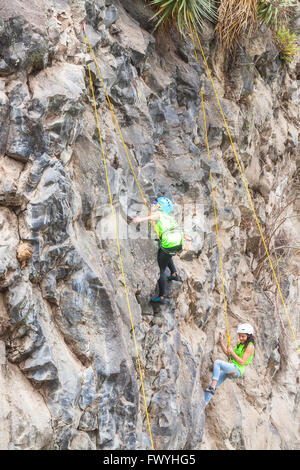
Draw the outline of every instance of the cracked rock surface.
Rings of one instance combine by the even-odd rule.
[[[22,3],[12,0],[1,9],[0,30],[0,392],[0,449],[151,449],[134,341],[113,227],[87,67],[89,62],[99,115],[112,197],[121,232],[120,245],[155,449],[299,449],[299,398],[298,355],[231,147],[204,64],[196,63],[191,39],[153,31],[152,10],[141,1],[67,0],[28,0]],[[242,44],[235,62],[229,63],[218,49],[211,24],[201,36],[217,88],[276,272],[294,329],[299,341],[300,267],[299,58],[288,69],[279,58],[267,30],[258,30],[247,44]],[[141,198],[90,52],[86,54],[80,24],[83,19],[127,148],[148,205],[158,194],[173,198],[177,217],[184,206],[186,223],[193,235],[192,250],[176,255],[175,262],[183,282],[170,284],[166,306],[154,307],[148,301],[155,290],[158,273],[155,234],[149,237],[146,224],[138,230],[130,221],[138,211],[147,215]],[[225,320],[209,171],[213,173],[232,344],[236,344],[236,326],[249,321],[255,328],[256,355],[240,381],[226,380],[205,410],[203,392],[210,379],[214,359],[226,359],[218,345],[219,330],[225,332]],[[33,252],[22,267],[16,254],[20,242],[30,243]],[[204,94],[211,158],[208,164],[200,89]]]

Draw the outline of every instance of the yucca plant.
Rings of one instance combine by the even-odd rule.
[[[260,1],[258,4],[258,19],[265,23],[268,26],[276,27],[277,29],[278,13],[278,7],[275,7],[273,2],[269,1]]]
[[[223,49],[232,50],[239,39],[242,35],[246,34],[250,35],[257,23],[257,0],[221,0],[218,10],[218,21],[216,29],[217,30]]]
[[[282,60],[289,64],[293,61],[296,55],[300,50],[298,46],[297,38],[296,34],[290,32],[289,29],[285,29],[280,27],[279,28],[276,34],[276,41],[280,50],[280,56]]]
[[[260,0],[258,3],[258,8],[257,15],[259,20],[263,22],[269,27],[273,30],[278,30],[278,28],[281,23],[286,21],[288,13],[292,7],[296,7],[298,3],[298,0]]]
[[[211,0],[152,0],[151,4],[158,10],[154,17],[158,18],[156,28],[161,25],[166,25],[175,24],[180,33],[184,34],[189,25],[188,16],[189,13],[192,23],[201,27],[205,18],[213,22],[215,22],[217,18],[215,3]]]

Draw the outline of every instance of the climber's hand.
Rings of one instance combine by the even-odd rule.
[[[223,335],[220,331],[219,338],[220,343],[224,342],[223,341]]]
[[[139,223],[141,221],[139,216],[137,216],[133,219],[133,223]]]

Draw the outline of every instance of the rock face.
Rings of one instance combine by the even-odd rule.
[[[97,103],[110,187],[120,232],[120,244],[155,449],[296,449],[298,445],[299,393],[297,373],[297,352],[260,237],[204,64],[196,63],[190,38],[178,38],[174,32],[152,35],[151,12],[140,3],[134,12],[133,2],[95,0],[64,0],[45,2],[28,0],[25,7],[13,0],[1,10],[0,31],[0,376],[0,449],[151,449],[133,337],[113,226],[87,68],[89,62]],[[208,28],[203,39],[218,92],[277,274],[294,330],[299,337],[300,284],[299,279],[299,180],[299,68],[296,63],[287,69],[280,61],[269,36],[262,28],[241,50],[239,59],[226,71],[226,62]],[[172,282],[166,306],[152,307],[149,302],[157,277],[155,234],[149,237],[146,224],[139,229],[130,222],[135,213],[146,213],[90,51],[85,54],[80,23],[86,18],[86,29],[138,179],[148,204],[159,194],[173,198],[178,217],[184,216],[185,229],[193,235],[192,250],[176,255],[175,262],[183,282]],[[236,342],[236,324],[249,321],[255,327],[256,355],[240,381],[226,381],[205,409],[203,391],[210,379],[213,360],[224,357],[217,343],[220,330],[225,332],[225,320],[209,171],[213,173],[232,344]],[[23,266],[18,261],[17,252],[20,242],[29,243],[34,252]],[[211,158],[208,164],[200,91],[204,94]]]

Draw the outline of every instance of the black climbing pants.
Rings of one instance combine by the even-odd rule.
[[[174,255],[174,251],[178,251],[181,249],[181,245],[180,247],[176,247],[172,248],[172,254],[169,253],[167,249],[163,249],[160,247],[158,251],[157,259],[160,271],[160,276],[158,281],[159,291],[159,297],[165,296],[167,288],[167,283],[166,268],[168,267],[170,270],[171,274],[175,273],[177,271],[176,270],[172,257]]]

